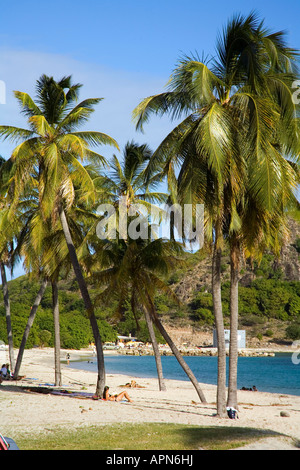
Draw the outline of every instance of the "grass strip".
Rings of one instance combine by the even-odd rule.
[[[251,428],[233,427],[204,427],[176,424],[154,423],[136,424],[105,425],[81,427],[73,429],[59,428],[47,428],[44,432],[29,436],[21,435],[17,438],[17,443],[22,450],[195,450],[199,449],[210,450],[227,450],[243,446],[258,439],[277,435],[276,433]]]

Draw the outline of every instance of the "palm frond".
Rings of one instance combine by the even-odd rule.
[[[94,98],[92,99],[87,99],[81,102],[72,109],[61,121],[58,126],[58,129],[62,129],[68,132],[70,132],[86,123],[94,111],[94,106],[100,102],[103,98]]]
[[[2,126],[4,125],[0,126],[0,137],[4,137],[4,140],[8,139],[12,141],[12,142],[16,142],[21,140],[28,139],[34,136],[35,132],[31,130],[25,129],[20,128],[12,126]]]
[[[119,149],[117,142],[112,138],[108,135],[100,132],[90,131],[83,131],[79,132],[73,132],[72,135],[74,135],[85,141],[87,145],[93,146],[104,145],[110,145],[115,147]]]
[[[22,113],[29,117],[36,115],[41,115],[42,111],[40,109],[35,103],[31,97],[26,93],[18,91],[15,91],[14,94],[16,98],[19,102],[21,106],[22,110],[21,108]]]

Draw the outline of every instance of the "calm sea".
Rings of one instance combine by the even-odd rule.
[[[296,395],[300,397],[300,364],[294,364],[292,360],[292,354],[277,354],[273,357],[240,357],[238,361],[238,388],[244,387],[249,388],[255,385],[259,391]],[[129,356],[115,355],[113,356],[105,355],[105,361],[106,373],[118,373],[136,377],[147,377],[151,378],[157,376],[156,369],[155,360],[153,356]],[[217,384],[217,357],[195,356],[189,356],[184,358],[200,383]],[[186,375],[178,363],[174,356],[162,356],[162,364],[164,377],[167,379],[188,380]],[[97,364],[95,356],[91,358],[76,362],[71,362],[69,367],[97,372]]]

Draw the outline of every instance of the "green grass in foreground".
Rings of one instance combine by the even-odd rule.
[[[21,450],[196,450],[200,448],[210,450],[226,450],[242,446],[261,438],[274,435],[274,433],[260,431],[256,429],[236,427],[203,427],[175,424],[144,423],[146,424],[126,424],[99,426],[92,426],[68,430],[61,428],[46,429],[44,433],[28,436],[21,436],[16,440]]]

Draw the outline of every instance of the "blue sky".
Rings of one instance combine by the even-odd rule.
[[[153,118],[143,134],[137,133],[131,120],[132,109],[145,97],[162,91],[179,57],[183,55],[196,52],[213,55],[217,36],[233,13],[247,14],[254,9],[264,19],[266,26],[272,30],[286,30],[289,45],[300,50],[300,32],[299,23],[300,5],[299,0],[273,1],[268,0],[258,1],[229,0],[225,1],[177,0],[152,0],[148,2],[139,0],[70,0],[58,1],[14,0],[14,2],[2,2],[0,13],[0,79],[6,83],[6,104],[0,104],[0,123],[24,126],[25,122],[13,96],[13,90],[25,91],[34,96],[35,82],[43,72],[58,79],[65,75],[72,74],[74,82],[83,83],[80,98],[103,97],[87,128],[107,133],[117,140],[121,150],[127,141],[133,139],[140,143],[147,142],[153,150],[172,127],[172,123],[165,119]],[[12,144],[0,143],[0,154],[7,157],[12,149]],[[102,148],[102,152],[107,158],[116,152],[110,148]],[[15,278],[23,271],[16,269]]]

